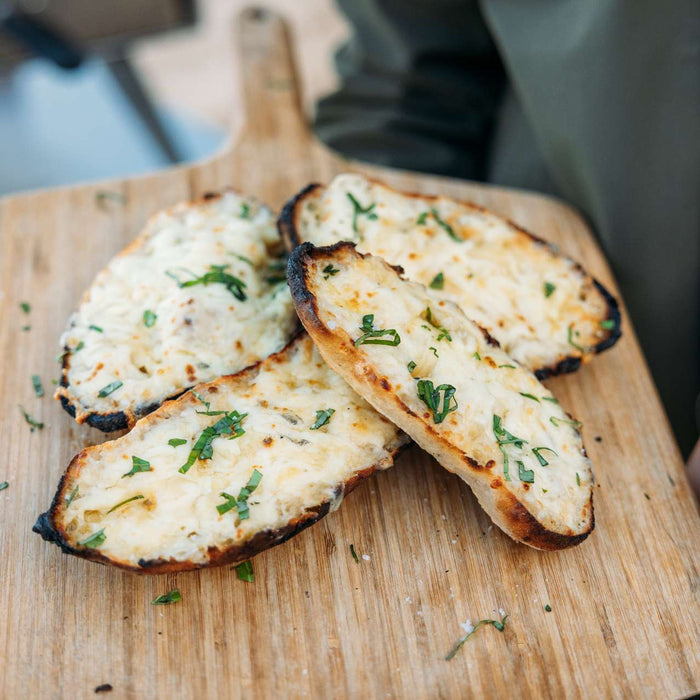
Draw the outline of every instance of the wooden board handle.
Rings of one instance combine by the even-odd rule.
[[[237,44],[240,56],[241,78],[243,89],[245,121],[241,141],[260,145],[272,139],[287,144],[309,141],[309,133],[301,105],[300,87],[293,57],[288,26],[280,15],[265,8],[251,7],[243,10],[238,19],[236,30]]]

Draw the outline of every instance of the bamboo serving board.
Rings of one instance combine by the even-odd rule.
[[[583,220],[568,207],[544,196],[346,163],[313,140],[303,119],[287,33],[281,20],[267,11],[247,11],[236,25],[247,119],[238,142],[207,163],[176,168],[155,175],[11,197],[0,201],[0,446],[0,478],[11,485],[0,493],[0,698],[88,698],[103,684],[112,685],[111,698],[528,697],[680,697],[700,689],[699,579],[700,521],[676,445],[625,310],[622,341],[577,373],[547,382],[564,406],[584,423],[584,438],[596,472],[596,531],[579,548],[546,554],[515,543],[490,524],[466,485],[414,446],[394,466],[357,489],[337,512],[287,543],[254,558],[255,583],[240,582],[231,568],[157,577],[138,576],[69,557],[30,532],[35,519],[48,505],[69,458],[86,445],[104,441],[102,433],[74,423],[49,396],[59,337],[70,313],[98,270],[137,234],[147,217],[162,207],[231,185],[278,207],[308,181],[324,181],[349,168],[381,177],[393,185],[427,193],[445,193],[490,207],[559,245],[614,291],[615,281]],[[463,633],[460,623],[499,616],[499,608],[509,614],[504,633],[483,627],[449,663],[443,658]],[[157,608],[150,601],[176,586],[183,593],[181,603]],[[18,402],[47,425],[32,434],[17,408]],[[35,398],[29,377],[41,374],[48,396]],[[125,201],[97,196],[103,190],[119,193]],[[349,544],[370,559],[352,560]],[[24,299],[33,305],[28,316],[18,306]]]

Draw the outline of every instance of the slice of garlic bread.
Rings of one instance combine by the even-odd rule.
[[[239,373],[198,387],[137,422],[132,431],[119,439],[85,449],[73,459],[61,481],[50,510],[39,518],[35,531],[75,555],[144,573],[165,573],[239,562],[286,540],[339,506],[345,494],[376,470],[392,467],[394,454],[410,440],[391,423],[377,413],[325,364],[306,334],[302,334],[280,352]]]
[[[100,272],[84,296],[61,340],[64,348],[62,380],[56,396],[76,419],[108,432],[132,426],[135,420],[193,385],[239,371],[280,349],[288,342],[298,325],[285,281],[283,249],[271,211],[257,201],[229,192],[219,195],[209,195],[200,201],[180,204],[153,217],[139,237]]]
[[[326,361],[364,398],[435,457],[443,466],[465,479],[493,521],[514,539],[540,549],[559,549],[580,543],[593,530],[592,469],[584,449],[578,423],[571,418],[532,373],[516,363],[453,303],[428,296],[424,286],[407,281],[379,257],[359,254],[352,243],[345,242],[317,249],[306,242],[290,255],[288,276],[297,313]]]
[[[614,344],[620,335],[620,316],[616,300],[578,264],[557,252],[555,248],[517,226],[479,206],[447,198],[404,193],[359,175],[346,174],[336,177],[328,187],[311,185],[289,202],[277,223],[289,249],[304,241],[326,246],[342,239],[355,242],[360,251],[382,256],[388,262],[402,266],[408,278],[427,286],[432,297],[456,302],[468,316],[487,329],[509,355],[541,377],[577,370],[581,363]]]

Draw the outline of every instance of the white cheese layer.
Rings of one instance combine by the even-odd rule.
[[[57,520],[69,544],[75,547],[103,528],[105,540],[96,550],[116,563],[139,567],[139,561],[162,559],[199,565],[208,563],[210,547],[222,550],[243,545],[257,533],[282,528],[314,507],[330,502],[335,509],[341,501],[343,484],[361,471],[375,465],[382,469],[392,466],[392,452],[407,439],[390,422],[379,415],[324,363],[305,334],[281,353],[265,360],[258,368],[196,388],[197,393],[210,404],[209,410],[248,413],[240,425],[246,432],[233,440],[226,436],[214,438],[212,458],[198,461],[184,474],[179,471],[202,432],[222,417],[202,414],[207,408],[191,393],[163,405],[159,410],[138,422],[131,432],[119,439],[85,450],[70,466],[61,496],[62,505],[77,488],[76,495]],[[239,519],[235,508],[221,515],[216,506],[226,502],[221,492],[237,497],[256,469],[263,474],[259,484],[248,500],[249,519]],[[132,468],[132,455],[148,462],[153,470],[124,477]],[[313,430],[318,411],[334,410],[326,424]],[[109,512],[114,506],[136,496],[144,496]],[[174,447],[168,444],[172,438],[186,441]]]
[[[363,318],[372,314],[371,325],[376,330],[396,330],[401,341],[396,345],[359,344],[353,352],[359,355],[363,381],[374,376],[370,391],[375,398],[390,391],[438,436],[428,444],[413,432],[411,436],[432,453],[443,439],[483,466],[480,471],[493,479],[491,489],[505,487],[549,531],[565,534],[584,532],[591,521],[590,504],[593,474],[576,424],[537,378],[484,338],[482,331],[451,302],[433,300],[422,286],[402,279],[378,257],[363,258],[353,253],[314,258],[307,269],[307,284],[316,296],[318,317],[335,334],[347,335],[345,342],[350,346],[364,335]],[[434,389],[441,386],[454,388],[453,410],[440,423],[419,395],[419,380],[430,380]],[[409,433],[404,410],[396,408],[383,412]],[[323,271],[330,261],[337,272],[331,276]],[[393,334],[387,333],[372,340],[392,341]],[[495,434],[494,415],[500,420],[499,435]],[[468,478],[471,469],[462,467],[458,473]],[[380,386],[382,377],[388,379],[388,388]],[[444,390],[440,394],[439,409],[443,408]],[[343,370],[353,374],[349,365]],[[500,431],[508,431],[513,440]],[[374,403],[369,393],[362,393]]]
[[[61,387],[56,395],[67,397],[76,407],[76,417],[80,423],[91,413],[140,413],[189,387],[241,369],[284,347],[297,324],[287,286],[279,239],[271,211],[254,200],[230,192],[195,204],[182,204],[156,215],[137,239],[101,271],[85,295],[60,342],[70,351],[65,377],[69,387]],[[181,286],[206,274],[214,266],[224,266],[224,272],[243,282],[241,300],[222,282]],[[121,385],[103,397],[105,387],[117,382]]]
[[[301,239],[319,245],[329,245],[340,240],[355,241],[359,251],[381,256],[391,264],[403,266],[407,278],[433,288],[428,292],[437,299],[446,299],[457,303],[467,316],[489,331],[509,355],[533,371],[552,366],[567,357],[583,357],[607,336],[599,323],[607,318],[608,304],[593,282],[576,263],[538,242],[509,222],[481,208],[442,197],[435,200],[404,194],[355,174],[343,174],[335,178],[328,187],[319,189],[304,200],[298,215],[297,225]],[[359,212],[352,198],[366,213]]]

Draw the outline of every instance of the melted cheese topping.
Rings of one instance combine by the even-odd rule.
[[[92,412],[109,413],[121,410],[138,415],[195,384],[241,370],[284,346],[296,326],[296,318],[286,284],[278,236],[271,211],[257,202],[229,192],[197,204],[182,204],[156,215],[136,241],[108,264],[96,277],[60,341],[70,352],[64,378],[70,386],[58,389],[57,396],[67,396],[76,407],[76,417],[80,423]],[[222,282],[183,287],[177,284],[203,276],[213,265],[226,266],[225,272],[243,281],[246,300],[239,300]],[[102,398],[100,391],[115,381],[123,385]],[[156,314],[153,324],[145,325],[144,312]]]
[[[591,280],[576,263],[533,239],[507,221],[483,209],[446,198],[428,199],[403,194],[358,175],[345,174],[336,177],[326,189],[320,188],[304,200],[298,215],[298,231],[301,239],[319,245],[328,245],[343,240],[356,242],[359,251],[381,256],[389,262],[403,267],[408,278],[428,286],[441,273],[444,281],[441,289],[430,289],[429,294],[438,299],[446,299],[457,303],[467,316],[488,330],[510,356],[534,371],[554,365],[565,358],[584,356],[609,334],[599,324],[608,316],[608,304]],[[351,195],[364,210],[374,205],[370,212],[357,214]],[[451,228],[458,241],[451,237],[443,224]],[[550,295],[545,295],[545,284],[552,285]]]
[[[164,405],[156,412],[141,421],[124,437],[86,450],[70,467],[62,493],[64,503],[77,486],[77,495],[61,513],[58,524],[73,547],[104,527],[105,541],[97,549],[112,560],[138,567],[140,560],[168,559],[200,565],[209,562],[208,548],[224,549],[245,544],[257,533],[282,528],[308,510],[330,501],[335,509],[342,498],[342,484],[362,470],[375,465],[383,469],[392,466],[391,453],[408,439],[353,392],[348,385],[323,362],[306,334],[281,353],[265,360],[260,366],[235,377],[225,377],[196,389],[212,410],[248,413],[242,424],[245,433],[236,439],[214,438],[212,459],[196,461],[185,475],[178,471],[203,430],[221,418],[202,414],[207,408],[190,393]],[[248,500],[250,519],[239,520],[235,508],[220,516],[216,506],[225,502],[221,492],[237,496],[256,469],[262,473],[261,481]],[[153,470],[122,477],[132,469],[132,454],[149,462]],[[336,409],[327,424],[313,431],[317,410]],[[108,513],[116,504],[139,495],[145,496]],[[186,443],[172,448],[167,442],[177,437]]]
[[[378,257],[362,257],[351,252],[334,256],[318,255],[307,269],[307,284],[316,296],[320,321],[336,334],[340,333],[349,346],[362,335],[363,316],[373,314],[374,329],[396,329],[401,339],[397,346],[361,344],[354,350],[372,370],[361,370],[364,382],[369,375],[379,377],[370,391],[386,394],[380,383],[382,377],[388,379],[390,390],[433,431],[482,465],[492,464],[486,473],[499,480],[547,529],[565,534],[587,529],[591,515],[589,505],[593,480],[591,465],[584,452],[581,435],[551,393],[533,375],[484,338],[483,332],[452,303],[429,298],[423,286],[403,280]],[[432,413],[418,395],[418,379],[429,379],[435,387],[446,385],[454,386],[457,408],[441,422],[435,424]],[[523,445],[503,445],[508,458],[508,478],[504,470],[505,459],[494,433],[493,416],[499,416],[502,428],[523,441]],[[385,413],[405,430],[413,433],[399,410]],[[531,484],[521,479],[518,462],[534,476]],[[331,262],[338,272],[330,277],[322,271]],[[547,466],[541,464],[532,448],[538,448]],[[469,480],[470,470],[463,467],[457,472]],[[421,444],[435,455],[434,444]],[[361,392],[372,401],[371,392]],[[411,436],[421,443],[420,434]]]

